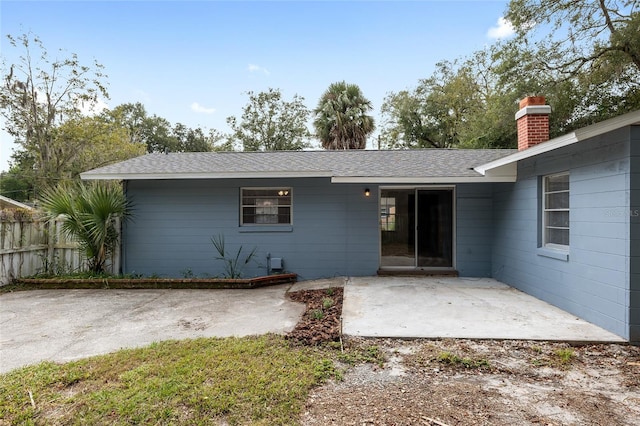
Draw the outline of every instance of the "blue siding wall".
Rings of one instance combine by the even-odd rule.
[[[630,191],[631,195],[630,224],[630,271],[629,312],[630,333],[629,340],[633,342],[640,342],[640,126],[631,127],[630,160],[631,168]]]
[[[199,277],[223,275],[222,262],[214,259],[217,254],[211,242],[211,236],[223,234],[228,248],[234,252],[242,246],[247,253],[255,247],[258,255],[243,271],[244,276],[264,275],[267,271],[267,254],[284,259],[286,270],[298,274],[301,280],[335,276],[360,276],[375,275],[379,264],[378,193],[376,185],[368,185],[372,196],[364,197],[364,185],[331,184],[329,179],[300,178],[276,180],[180,180],[128,181],[127,192],[135,206],[134,221],[126,226],[123,247],[123,272],[166,277],[181,277],[191,274]],[[491,277],[492,222],[492,184],[463,184],[456,187],[456,265],[460,276]],[[293,225],[289,227],[239,227],[240,187],[293,187]]]
[[[461,184],[456,187],[456,268],[460,276],[469,277],[491,277],[491,257],[493,233],[492,184]]]
[[[629,258],[630,192],[629,127],[600,137],[585,141],[521,162],[518,168],[518,182],[513,184],[495,184],[494,189],[494,234],[492,264],[493,277],[629,339]],[[539,194],[540,176],[565,171],[570,172],[570,248],[568,259],[549,257],[547,251],[539,248]]]
[[[283,258],[286,270],[298,274],[300,279],[312,279],[337,275],[374,275],[378,267],[378,206],[377,191],[371,185],[371,197],[364,197],[364,185],[331,184],[329,179],[299,179],[274,180],[184,180],[128,181],[127,192],[135,205],[134,222],[126,226],[124,242],[124,272],[165,277],[182,277],[189,271],[196,276],[219,276],[223,273],[221,261],[214,260],[216,253],[211,242],[212,235],[224,234],[227,245],[232,252],[242,246],[246,251],[257,248],[257,262],[249,264],[243,275],[248,277],[267,274],[267,254]],[[255,228],[239,226],[240,187],[293,187],[293,226],[280,228],[276,232],[267,227]]]

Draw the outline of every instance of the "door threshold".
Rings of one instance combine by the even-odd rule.
[[[377,274],[379,276],[437,276],[458,277],[458,271],[453,269],[431,269],[421,268],[419,269],[378,269]]]

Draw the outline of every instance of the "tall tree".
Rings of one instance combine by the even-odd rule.
[[[145,154],[146,149],[142,144],[131,142],[127,129],[108,121],[102,116],[82,117],[68,120],[55,129],[53,135],[53,145],[57,153],[53,163],[49,165],[57,177],[58,182],[63,182],[69,180],[77,180],[81,172]]]
[[[506,15],[516,28],[518,36],[504,45],[499,55],[503,65],[500,73],[504,81],[523,82],[530,87],[538,86],[537,92],[548,96],[554,108],[554,120],[559,124],[551,133],[564,132],[635,109],[640,106],[640,0],[511,0]]]
[[[145,150],[144,145],[130,142],[127,130],[100,116],[81,116],[65,121],[51,130],[50,149],[55,153],[46,164],[49,172],[47,182],[49,186],[78,179],[81,172],[144,154]],[[35,199],[42,190],[42,186],[37,186],[38,170],[34,165],[36,159],[29,151],[19,150],[14,153],[10,172],[2,175],[2,180],[10,179],[0,185],[3,195],[12,196],[3,191],[16,191],[16,185],[21,189],[16,195],[23,200],[25,196]]]
[[[309,146],[310,133],[306,125],[309,115],[309,111],[305,105],[303,97],[295,95],[291,101],[283,100],[280,90],[271,88],[264,92],[255,93],[251,91],[247,93],[249,97],[249,103],[244,107],[240,121],[235,117],[228,117],[227,122],[233,131],[232,137],[240,143],[245,151],[301,150]]]
[[[640,70],[640,0],[510,0],[508,7],[506,17],[514,26],[519,36],[519,41],[534,42],[540,51],[546,52],[546,62],[538,63],[542,67],[559,72],[566,76],[575,75],[586,67],[599,67],[605,62],[611,61],[617,63],[623,62]]]
[[[136,130],[141,142],[145,144],[149,153],[170,151],[171,152],[178,152],[178,141],[174,134],[171,123],[166,119],[155,114],[149,117],[145,117]]]
[[[514,114],[521,96],[517,93],[502,84],[496,70],[499,64],[495,56],[497,46],[490,46],[482,50],[477,51],[463,62],[468,76],[473,76],[478,93],[473,97],[475,104],[471,106],[463,121],[460,132],[460,148],[515,148],[517,138],[514,120]]]
[[[381,139],[385,146],[396,148],[445,147],[478,148],[504,148],[515,147],[516,131],[513,120],[519,100],[528,95],[544,95],[554,110],[550,124],[550,136],[555,137],[584,126],[640,107],[640,72],[629,61],[615,60],[607,54],[590,65],[572,69],[553,66],[545,58],[556,58],[556,53],[547,44],[530,42],[525,38],[517,38],[499,43],[477,52],[468,58],[452,62],[440,62],[431,77],[421,80],[415,89],[389,94],[382,107],[384,122]]]
[[[28,201],[31,196],[32,189],[28,182],[24,177],[21,168],[13,164],[8,171],[0,172],[0,195],[19,201]]]
[[[99,97],[108,98],[104,82],[103,66],[96,62],[89,65],[81,64],[76,54],[71,54],[62,59],[51,59],[41,40],[32,34],[24,34],[16,38],[8,36],[11,48],[23,50],[18,61],[3,70],[4,81],[0,89],[0,112],[5,119],[5,130],[11,135],[33,162],[35,180],[32,184],[40,190],[57,182],[56,168],[59,163],[58,154],[55,148],[54,131],[59,123],[79,117],[83,108],[88,109],[97,104]],[[61,51],[60,56],[67,55]]]
[[[148,153],[159,152],[197,152],[217,150],[232,150],[232,145],[226,140],[227,136],[214,129],[207,132],[200,128],[192,129],[178,122],[173,126],[167,119],[154,115],[149,116],[144,106],[140,103],[125,103],[103,113],[107,119],[127,130],[131,142],[144,145]]]
[[[143,104],[139,103],[127,103],[119,105],[112,109],[104,112],[105,117],[127,130],[131,142],[134,143],[144,144],[148,153],[169,151],[176,152],[178,145],[177,139],[173,134],[172,124],[167,120],[161,117],[155,115],[149,116]]]
[[[461,143],[469,117],[476,111],[484,108],[484,103],[475,75],[468,64],[459,65],[447,61],[436,64],[436,70],[431,77],[421,80],[415,90],[393,93],[387,96],[382,107],[382,113],[386,118],[381,137],[386,145],[393,148],[445,148],[456,147]]]
[[[233,150],[232,144],[227,138],[227,136],[214,129],[210,130],[208,134],[200,128],[191,129],[178,122],[173,128],[172,135],[176,142],[176,145],[173,151],[178,152],[200,152],[223,151]]]
[[[230,136],[215,129],[210,129],[207,136],[212,149],[210,150],[218,152],[229,151],[234,151],[233,139]]]
[[[367,114],[373,109],[370,101],[364,97],[358,85],[345,83],[344,81],[331,84],[321,97],[314,112],[315,116],[314,125],[317,136],[320,140],[322,147],[326,149],[365,149],[367,138],[375,129],[374,118]]]
[[[146,144],[145,136],[143,130],[145,127],[145,122],[148,118],[146,110],[143,104],[139,102],[135,103],[127,103],[119,105],[112,109],[106,110],[103,114],[105,118],[112,121],[116,124],[127,129],[131,143],[139,143]]]

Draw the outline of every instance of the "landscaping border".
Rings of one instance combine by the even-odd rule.
[[[292,273],[263,276],[244,279],[198,278],[116,278],[91,278],[87,279],[69,278],[19,278],[14,280],[12,284],[0,287],[0,291],[5,290],[9,291],[45,289],[250,289],[273,285],[293,283],[297,281],[297,274]]]

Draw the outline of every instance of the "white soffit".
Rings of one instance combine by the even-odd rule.
[[[640,125],[640,111],[635,111],[579,129],[573,132],[550,140],[527,149],[488,163],[475,167],[474,170],[486,176],[490,176],[497,171],[501,175],[508,170],[505,166],[516,163],[521,160],[525,159],[560,148],[628,126],[633,125]],[[511,166],[511,170],[514,174],[514,182],[515,176],[516,168]]]

